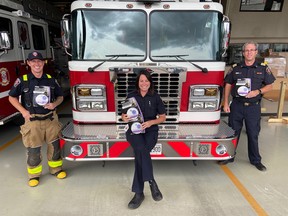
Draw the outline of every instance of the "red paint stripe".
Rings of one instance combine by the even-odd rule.
[[[115,143],[110,147],[109,152],[109,158],[119,157],[130,145],[128,142],[117,142]],[[105,152],[102,157],[103,158],[107,157],[107,152]]]
[[[173,149],[176,152],[182,157],[190,157],[190,148],[183,142],[167,142]]]
[[[156,155],[150,154],[152,158],[155,158],[166,157],[163,153],[158,155],[154,154]]]

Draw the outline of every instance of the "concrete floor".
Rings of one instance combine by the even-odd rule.
[[[235,162],[222,167],[211,161],[199,161],[197,166],[193,165],[192,161],[154,161],[154,171],[156,180],[164,196],[162,201],[156,202],[152,199],[148,184],[145,185],[145,200],[137,210],[128,210],[127,205],[132,197],[131,186],[134,168],[133,161],[119,161],[107,162],[103,168],[103,162],[76,162],[64,161],[64,166],[69,176],[63,180],[59,180],[49,174],[45,154],[43,161],[44,169],[39,186],[31,189],[27,184],[25,147],[23,147],[19,133],[19,127],[10,124],[0,127],[0,216],[7,216],[84,216],[112,216],[116,215],[125,216],[133,215],[144,216],[148,215],[153,216],[161,215],[170,216],[175,215],[184,216],[188,215],[205,216],[244,216],[264,215],[279,216],[288,215],[288,189],[287,184],[288,180],[287,157],[288,147],[287,140],[288,124],[276,123],[268,123],[268,116],[262,116],[262,130],[260,136],[260,149],[262,156],[262,161],[267,167],[267,172],[260,172],[248,162],[246,138],[244,129],[238,148]],[[69,118],[60,118],[63,123],[67,122]],[[69,109],[64,109],[60,112],[67,113]]]

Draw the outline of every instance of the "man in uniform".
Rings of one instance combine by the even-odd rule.
[[[263,94],[271,90],[272,88],[272,84],[275,79],[266,63],[256,63],[256,56],[258,52],[258,44],[252,41],[244,44],[242,48],[244,59],[242,63],[233,66],[227,74],[225,78],[224,103],[224,112],[229,113],[229,125],[234,129],[239,141],[241,132],[244,120],[247,133],[248,143],[248,154],[250,162],[253,165],[260,171],[265,171],[266,167],[261,162],[261,158],[258,145],[258,138],[260,130],[261,110],[260,102]],[[234,161],[234,158],[229,160],[219,161],[219,164],[223,165]],[[229,107],[229,98],[230,92],[233,98],[231,105]]]
[[[23,143],[27,150],[27,168],[29,179],[29,186],[34,187],[38,185],[42,170],[42,163],[41,148],[44,143],[47,143],[47,157],[50,173],[60,179],[66,178],[66,172],[62,170],[62,162],[58,135],[61,128],[55,108],[61,104],[63,100],[63,93],[56,80],[49,75],[43,72],[44,65],[45,63],[41,53],[34,51],[28,55],[27,63],[30,67],[31,73],[17,79],[14,84],[9,93],[9,101],[22,115],[25,120],[25,124],[21,126],[21,131]],[[19,102],[19,96],[21,96],[21,102]]]

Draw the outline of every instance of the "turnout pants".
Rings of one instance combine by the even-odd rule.
[[[248,141],[248,156],[251,164],[255,165],[256,164],[260,162],[261,162],[261,157],[259,152],[258,141],[258,137],[260,132],[261,108],[260,103],[247,105],[246,103],[238,102],[240,101],[233,100],[230,107],[229,121],[229,125],[235,130],[239,142],[241,132],[243,125],[243,120],[245,123],[246,130]]]
[[[47,146],[47,157],[49,168],[50,173],[54,174],[62,169],[62,162],[60,149],[59,138],[58,136],[61,129],[61,124],[58,120],[58,117],[55,111],[53,114],[53,118],[51,119],[30,121],[21,126],[20,132],[22,136],[23,143],[27,150],[27,169],[29,178],[41,177],[42,169],[42,159],[41,148],[46,142]],[[41,116],[40,114],[36,116]]]
[[[143,134],[137,134],[131,135],[131,132],[126,132],[127,141],[129,142],[132,147],[134,151],[135,160],[134,158],[135,168],[134,177],[132,187],[132,191],[136,193],[142,193],[144,189],[144,182],[147,181],[154,179],[153,172],[152,159],[151,161],[150,151],[153,149],[157,142],[158,136],[158,131],[154,130],[156,131],[150,131]]]

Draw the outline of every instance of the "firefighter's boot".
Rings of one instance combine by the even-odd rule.
[[[40,176],[42,172],[41,157],[41,149],[40,147],[34,148],[29,148],[31,147],[27,148],[27,169],[29,178],[28,185],[31,187],[36,187],[39,183]]]
[[[62,179],[66,178],[67,175],[65,171],[61,170],[59,171],[54,174],[58,179]]]
[[[30,178],[28,183],[30,187],[36,187],[39,183],[39,177],[34,177],[36,178]]]

